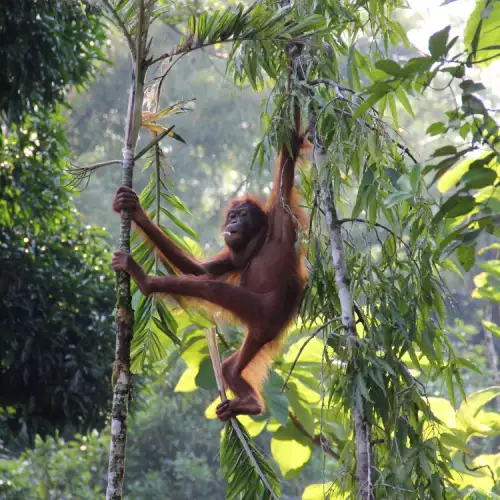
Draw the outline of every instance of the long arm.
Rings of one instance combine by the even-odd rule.
[[[184,251],[169,238],[165,235],[161,229],[152,222],[140,205],[137,194],[129,188],[122,186],[117,191],[113,203],[113,210],[119,213],[122,209],[128,209],[132,211],[132,217],[135,224],[142,230],[145,235],[158,249],[165,258],[182,273],[196,275],[211,274],[217,276],[222,275],[235,269],[228,253],[223,253],[203,263],[198,261]]]
[[[206,274],[211,274],[215,276],[219,276],[231,271],[234,267],[229,254],[225,253],[204,262],[200,262],[190,255],[185,252],[173,241],[164,234],[162,230],[151,221],[147,215],[143,212],[141,216],[134,219],[135,223],[154,244],[165,258],[182,273],[198,276]]]
[[[291,243],[296,241],[297,235],[297,226],[304,226],[304,218],[301,210],[298,205],[298,197],[294,187],[296,163],[302,152],[310,146],[305,140],[305,136],[301,130],[301,112],[298,97],[291,92],[292,86],[293,65],[291,60],[296,60],[301,51],[302,47],[293,43],[288,45],[285,52],[288,60],[288,90],[292,95],[293,111],[290,141],[288,145],[283,144],[276,164],[273,190],[268,202],[268,211],[272,234],[278,241],[283,240]],[[297,65],[297,71],[301,72],[302,68]]]

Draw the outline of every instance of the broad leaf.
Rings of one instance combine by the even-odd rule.
[[[312,454],[312,443],[290,422],[287,427],[281,427],[273,436],[271,442],[271,451],[273,456],[277,462],[284,477],[288,479],[295,477],[308,462]]]

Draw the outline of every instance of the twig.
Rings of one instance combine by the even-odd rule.
[[[340,455],[332,449],[332,446],[329,440],[322,434],[316,435],[312,435],[305,429],[296,416],[289,412],[288,416],[298,430],[305,436],[311,440],[314,444],[318,446],[328,455],[338,460],[340,459]]]
[[[218,327],[217,325],[216,327],[217,337],[219,338],[226,348],[226,349],[230,349],[230,346],[223,334]]]
[[[85,186],[82,190],[87,186],[91,175],[98,169],[107,166],[115,164],[122,164],[122,160],[111,160],[107,161],[94,164],[84,167],[79,167],[75,165],[71,164],[71,166],[65,170],[74,178],[66,187],[71,186],[76,186],[83,182],[84,178],[88,180]]]
[[[136,154],[134,158],[134,162],[141,158],[142,156],[158,143],[167,135],[173,130],[174,126],[172,126],[162,132],[158,135],[148,144],[138,153]]]
[[[467,470],[471,472],[475,472],[481,469],[487,468],[489,472],[491,477],[494,484],[496,484],[496,479],[495,475],[493,471],[489,465],[482,465],[474,467],[470,467],[466,462],[466,456],[464,453],[462,456],[463,464]]]
[[[217,330],[215,326],[206,330],[205,332],[207,340],[217,386],[222,402],[227,401],[223,380],[221,363],[216,338]],[[233,429],[234,429],[245,451],[261,480],[273,499],[278,500],[278,499],[274,492],[265,475],[259,466],[241,430],[239,426],[239,423],[235,417],[230,418]]]
[[[191,52],[218,44],[227,43],[232,43],[249,40],[256,42],[271,42],[292,43],[294,42],[299,43],[303,43],[304,39],[300,37],[290,39],[282,37],[251,37],[248,35],[245,37],[237,38],[233,38],[225,40],[215,40],[210,42],[194,45],[190,47],[183,47],[174,49],[172,52],[166,52],[155,58],[147,62],[147,67],[151,66],[163,60],[174,56],[187,54]]]
[[[334,321],[338,321],[342,318],[334,318],[326,322],[308,337],[302,345],[292,365],[285,381],[282,387],[280,392],[283,392],[287,385],[293,371],[303,351],[309,342]],[[342,328],[341,326],[336,329]]]
[[[345,223],[352,222],[358,222],[379,227],[387,231],[391,234],[403,244],[411,254],[411,249],[407,243],[400,237],[396,233],[386,226],[382,224],[377,222],[373,223],[373,224],[366,220],[361,218],[346,218],[342,219],[339,219],[337,223],[341,225]]]
[[[331,87],[340,89],[340,90],[351,93],[355,95],[362,100],[364,99],[351,89],[326,78],[319,78],[319,79],[306,82],[309,85],[314,85],[322,83]],[[408,147],[391,138],[395,143],[399,149],[411,159],[415,164],[419,163],[410,151]],[[375,127],[364,120],[361,120],[366,127],[373,131],[376,131]],[[345,110],[338,110],[347,116],[352,118],[353,114]],[[351,103],[348,99],[337,96],[335,98],[346,102]]]
[[[353,304],[355,313],[357,314],[359,322],[361,323],[366,333],[368,330],[368,326],[360,308],[356,302],[354,300]]]

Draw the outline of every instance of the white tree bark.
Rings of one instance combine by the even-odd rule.
[[[331,184],[324,176],[323,167],[326,157],[326,151],[319,139],[315,137],[314,150],[314,161],[321,184],[321,192],[325,217],[329,233],[331,248],[331,253],[341,310],[341,318],[348,344],[357,336],[355,325],[353,301],[349,286],[349,277],[340,226],[338,220],[333,191]],[[352,406],[356,444],[356,459],[357,478],[359,486],[359,498],[366,500],[372,500],[374,496],[372,477],[372,470],[370,428],[362,409]]]

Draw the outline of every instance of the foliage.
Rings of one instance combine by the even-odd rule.
[[[339,309],[328,234],[318,214],[317,177],[304,172],[302,187],[312,211],[312,224],[309,236],[310,287],[303,300],[302,317],[307,329],[321,328],[328,347],[320,356],[322,390],[330,392],[324,412],[342,415],[343,432],[349,436],[353,432],[352,413],[361,412],[368,421],[373,422],[371,439],[377,443],[373,448],[375,486],[381,495],[391,498],[401,488],[415,495],[431,494],[439,498],[450,474],[436,439],[422,432],[422,419],[432,419],[432,414],[425,400],[425,389],[411,374],[403,361],[406,356],[419,366],[419,357],[429,361],[428,376],[443,376],[449,388],[462,385],[458,368],[462,362],[456,359],[444,331],[444,313],[443,290],[437,262],[431,251],[440,237],[439,231],[429,226],[432,218],[431,200],[419,176],[420,169],[406,165],[406,149],[392,139],[378,116],[371,112],[360,121],[357,117],[373,103],[358,101],[353,87],[361,72],[366,78],[383,53],[376,50],[364,55],[356,51],[357,36],[372,33],[363,21],[364,7],[359,7],[358,12],[332,22],[332,34],[318,37],[299,63],[305,68],[300,84],[304,86],[307,106],[316,117],[309,134],[327,150],[325,166],[318,174],[331,188],[335,201],[347,217],[338,224],[362,224],[346,241],[346,255],[351,280],[350,289],[357,307],[358,339],[354,340],[337,333],[340,328]],[[285,124],[290,122],[282,76],[272,70],[284,66],[281,58],[277,60],[257,47],[247,43],[244,56],[267,61],[262,67],[270,79],[278,75],[278,89],[273,115],[263,114],[276,145],[283,141]],[[383,2],[376,11],[370,2],[374,25],[385,27],[379,35],[386,44],[406,41],[403,30],[391,18],[391,9],[399,4]],[[355,460],[355,441],[347,438],[337,452],[343,465],[353,472]],[[235,66],[238,78],[254,82],[256,72],[247,66],[239,69]],[[336,477],[346,491],[354,491],[355,484],[350,475]],[[313,418],[312,437],[322,432],[323,413]],[[354,204],[344,203],[341,192],[358,191]],[[341,60],[342,55],[351,77],[343,81]],[[402,186],[411,193],[404,197],[395,195]],[[335,438],[323,426],[327,441],[334,442]],[[311,428],[311,416],[301,426]],[[286,411],[281,425],[288,425]],[[358,31],[352,36],[352,21]],[[338,59],[329,56],[338,53]],[[404,102],[404,93],[398,98]]]
[[[161,299],[141,295],[134,282],[132,289],[138,300],[135,315],[134,336],[132,346],[132,370],[139,371],[143,366],[148,356],[153,362],[162,359],[165,355],[165,349],[171,347],[172,342],[178,345],[179,341],[176,335],[178,324],[174,316]],[[153,171],[149,182],[142,192],[140,198],[141,204],[163,231],[186,251],[190,249],[189,242],[179,237],[166,226],[165,222],[169,221],[179,229],[192,237],[198,238],[195,232],[174,215],[172,208],[190,214],[188,209],[174,191],[173,186],[166,173],[163,153],[157,145],[152,151],[144,168]],[[137,243],[133,250],[134,257],[147,273],[153,272],[160,276],[163,268],[153,247],[143,240],[138,239],[135,233],[131,243]],[[168,272],[175,274],[173,269],[169,267]]]
[[[67,179],[63,174],[67,150],[60,116],[40,113],[27,119],[21,127],[13,126],[9,134],[2,136],[0,148],[0,188],[2,192],[0,203],[0,297],[1,358],[0,381],[3,388],[0,400],[3,409],[0,415],[4,425],[3,439],[9,439],[21,433],[33,439],[35,434],[45,435],[56,431],[81,432],[103,425],[109,399],[110,358],[113,352],[110,316],[113,296],[107,262],[109,257],[103,230],[88,226],[74,208],[68,192],[62,184]]]
[[[185,141],[169,128],[158,125],[158,121],[182,109],[182,103],[176,103],[162,110],[158,109],[162,83],[177,61],[193,50],[229,41],[250,40],[258,44],[274,44],[295,39],[301,41],[324,24],[321,17],[312,14],[294,22],[287,18],[289,9],[276,10],[257,1],[247,8],[239,4],[236,9],[228,8],[222,13],[218,12],[189,17],[187,38],[169,52],[156,57],[150,36],[150,28],[157,19],[169,20],[155,0],[142,1],[105,1],[101,3],[106,16],[127,42],[134,67],[134,77],[130,93],[124,143],[125,151],[134,155],[136,161],[148,151],[152,152],[151,163],[155,166],[154,176],[141,197],[146,210],[155,202],[153,217],[157,214],[156,223],[161,227],[160,216],[162,212],[182,229],[195,235],[161,204],[162,198],[177,209],[185,209],[178,198],[169,193],[165,180],[161,178],[162,168],[159,140],[167,135],[181,142]],[[113,384],[114,393],[111,419],[125,423],[128,411],[127,400],[130,389],[130,370],[138,359],[140,369],[144,363],[145,353],[149,351],[154,359],[161,359],[163,347],[157,332],[162,330],[174,343],[181,343],[175,334],[176,324],[173,317],[160,301],[140,297],[135,322],[131,320],[130,276],[119,272],[117,281],[118,293],[116,332],[117,344],[115,365],[117,372]],[[126,425],[113,435],[110,447],[109,477],[107,498],[121,498],[123,485],[124,451],[127,430]],[[253,475],[252,464],[240,454],[233,454],[234,449],[228,441],[224,457],[238,457],[235,463],[221,463],[224,469],[238,470],[238,474],[228,473],[234,482],[230,487],[238,494],[251,495],[256,491],[250,482],[236,482],[243,471],[249,468],[248,477]],[[158,277],[165,273],[177,273],[168,264],[161,270],[158,258],[147,243],[140,243],[134,250],[134,255],[147,273],[153,270]],[[130,252],[130,218],[122,211],[120,227],[120,250]],[[139,153],[135,153],[140,127],[151,130],[156,137]],[[161,65],[154,83],[145,95],[144,82],[149,68],[162,61],[166,61],[165,66]],[[123,153],[122,184],[131,187],[133,162]],[[77,181],[82,181],[104,165],[100,163],[89,167],[73,169]],[[133,328],[135,333],[131,346],[124,341]],[[143,102],[155,105],[154,110],[144,112]],[[267,467],[270,483],[275,483],[271,467]]]
[[[430,408],[440,421],[438,425],[427,422],[422,422],[426,433],[433,435],[442,442],[441,449],[451,462],[453,466],[451,473],[453,483],[457,490],[448,498],[497,498],[498,490],[498,480],[500,472],[500,454],[474,454],[471,447],[471,441],[475,438],[487,439],[491,436],[498,436],[500,432],[500,419],[497,413],[486,411],[482,408],[490,400],[500,393],[500,387],[493,387],[468,395],[467,402],[462,403],[456,411],[447,399],[436,397],[429,397]],[[304,493],[303,500],[313,499],[322,491],[326,491],[334,498],[343,498],[338,496],[339,490],[338,485],[331,483],[325,485],[310,485]]]
[[[227,500],[235,500],[241,498],[260,498],[264,500],[279,498],[279,480],[276,472],[271,465],[267,463],[266,458],[255,445],[246,431],[240,424],[239,427],[243,434],[244,442],[249,444],[251,452],[260,470],[269,483],[269,487],[266,487],[261,480],[261,478],[242,446],[242,442],[238,436],[234,427],[229,423],[225,428],[221,448],[221,468],[228,483],[228,487],[226,493]]]
[[[336,443],[334,429],[341,423],[344,436],[352,436],[352,410],[362,411],[371,422],[376,488],[385,497],[396,497],[402,489],[410,499],[428,495],[440,499],[446,490],[449,495],[458,484],[449,469],[448,450],[436,434],[426,432],[425,422],[437,422],[427,401],[423,380],[441,378],[452,401],[464,395],[461,370],[471,365],[467,359],[457,357],[444,329],[446,291],[440,278],[441,269],[454,268],[451,261],[440,262],[440,254],[434,251],[448,234],[446,225],[434,215],[432,200],[423,181],[422,165],[407,165],[407,148],[394,140],[371,106],[387,94],[386,102],[395,113],[395,98],[387,92],[362,102],[355,93],[361,79],[376,75],[377,66],[387,66],[382,50],[361,54],[356,48],[356,37],[350,36],[353,22],[360,36],[366,25],[362,22],[364,10],[361,6],[358,12],[346,17],[345,24],[336,16],[331,36],[318,35],[311,51],[300,61],[306,74],[303,81],[309,109],[316,111],[317,125],[310,135],[321,140],[328,152],[325,171],[318,172],[331,186],[336,201],[346,216],[339,224],[362,224],[348,235],[347,256],[351,277],[351,289],[357,308],[359,338],[354,341],[339,334],[339,309],[332,272],[329,243],[324,226],[317,216],[316,178],[303,171],[303,188],[313,216],[312,230],[309,236],[310,288],[304,299],[302,333],[315,334],[314,327],[323,332],[327,347],[316,354],[320,360],[313,380],[321,380],[320,399],[323,391],[329,391],[329,399],[320,404],[320,414],[308,414],[306,403],[290,412],[289,390],[283,395],[271,388],[281,386],[285,374],[278,363],[268,385],[273,395],[269,400],[269,413],[279,424],[272,448],[274,458],[284,457],[282,471],[287,476],[307,462],[314,440],[339,444],[330,452],[352,471],[355,448],[352,438]],[[272,144],[280,144],[286,136],[286,124],[291,122],[284,87],[283,52],[247,41],[232,61],[232,68],[238,81],[248,81],[257,89],[269,78],[276,82],[273,114],[264,111],[263,119]],[[406,40],[403,31],[389,16],[395,4],[382,3],[369,14],[380,16],[375,23],[386,45]],[[202,372],[202,363],[197,376],[195,367],[204,357],[197,355],[177,389],[192,390]],[[334,478],[343,491],[353,491],[356,485],[348,475]],[[410,109],[405,89],[399,86],[395,94],[403,106]],[[341,193],[358,190],[354,204],[342,198]],[[262,161],[267,148],[264,140],[255,153]],[[294,450],[298,465],[290,470],[290,450]],[[343,82],[342,71],[346,58],[349,78]],[[311,370],[309,366],[304,375],[311,385]],[[331,427],[325,427],[328,417],[332,418]],[[304,384],[295,368],[294,376]],[[342,416],[336,422],[331,415]],[[315,14],[324,7],[316,6]]]
[[[70,500],[91,500],[100,496],[102,488],[102,474],[108,451],[107,437],[102,437],[95,431],[87,436],[76,435],[73,441],[66,443],[60,437],[49,437],[44,440],[37,436],[34,448],[23,452],[18,459],[12,459],[0,461],[0,469],[3,479],[0,483],[0,495],[7,500],[41,499],[64,498]]]
[[[0,78],[0,119],[9,125],[13,123],[21,124],[28,115],[47,109],[51,109],[55,104],[64,102],[64,92],[69,85],[80,86],[87,84],[95,73],[97,62],[103,59],[102,46],[105,39],[105,32],[97,17],[86,3],[55,0],[42,1],[30,0],[21,1],[5,0],[0,4],[0,55],[2,70]]]
[[[484,263],[480,264],[482,272],[475,276],[474,281],[476,287],[472,294],[473,298],[487,300],[497,303],[500,303],[500,260],[498,259],[500,247],[498,242],[480,250],[481,254],[492,251],[496,253],[497,258],[493,258]],[[500,334],[492,327],[490,327],[492,333],[498,336]]]
[[[454,355],[454,347],[442,331],[447,296],[438,275],[447,267],[453,268],[453,261],[439,261],[433,250],[444,241],[447,229],[441,219],[430,225],[434,215],[420,165],[412,169],[406,164],[408,149],[391,139],[391,131],[382,124],[379,114],[365,106],[357,91],[369,77],[386,79],[391,66],[379,45],[362,53],[363,35],[372,36],[371,27],[378,29],[375,38],[386,46],[406,40],[403,29],[390,18],[397,2],[358,3],[359,10],[348,10],[337,2],[316,6],[315,14],[328,14],[330,34],[314,40],[313,49],[304,59],[308,80],[304,90],[318,117],[318,133],[329,148],[327,173],[345,218],[342,223],[346,236],[353,291],[358,305],[359,334],[361,339],[353,345],[347,343],[338,329],[338,307],[325,229],[317,217],[319,208],[315,193],[317,179],[304,171],[301,176],[306,198],[313,210],[313,224],[310,241],[311,287],[303,306],[303,321],[289,339],[284,357],[278,360],[266,391],[269,413],[261,419],[241,418],[250,435],[263,435],[263,428],[272,433],[271,451],[287,480],[302,471],[316,445],[320,443],[338,466],[334,477],[339,494],[352,491],[353,440],[350,408],[358,404],[372,411],[371,402],[375,404],[374,456],[383,476],[377,476],[381,496],[392,497],[409,488],[410,494],[423,496],[422,490],[415,492],[417,486],[439,499],[444,486],[462,486],[453,471],[446,477],[447,455],[457,448],[438,442],[438,434],[425,432],[432,419],[422,384],[432,379],[449,387],[449,398],[461,398],[455,387],[468,362]],[[262,114],[267,135],[255,155],[260,161],[285,135],[286,114],[282,71],[285,67],[281,47],[244,42],[235,53],[233,69],[238,83],[249,81],[257,88],[278,79],[274,111]],[[198,387],[211,387],[209,357],[203,346],[203,329],[208,323],[197,316],[187,318],[174,308],[168,312],[175,319],[176,333],[183,342],[180,352],[189,365],[176,390],[192,390]],[[137,360],[162,357],[164,348],[172,352],[171,363],[178,355],[172,348],[172,337],[164,336],[174,328],[157,327],[160,313],[153,308],[144,310],[155,334],[136,344]],[[397,121],[396,101],[411,111],[407,90],[403,84],[380,99],[379,112],[388,109]],[[279,391],[304,342],[316,334],[317,338],[307,342],[284,393]],[[144,488],[164,488],[165,483],[152,471]],[[225,331],[231,351],[241,338],[236,332]],[[209,168],[210,159],[203,162],[201,179],[209,178]],[[173,218],[161,216],[166,230],[176,226]],[[180,241],[190,248],[196,247],[186,238]],[[163,207],[177,215],[173,207],[164,203]],[[209,143],[216,143],[208,126]],[[307,8],[299,5],[298,16],[302,15]],[[320,343],[320,333],[328,344],[326,348]],[[151,255],[145,262],[155,263]],[[316,485],[315,492],[324,490]]]
[[[143,389],[141,397],[143,403],[139,409],[136,405],[131,416],[131,431],[128,443],[126,496],[138,500],[178,500],[204,497],[223,498],[224,488],[217,479],[217,464],[214,458],[218,451],[218,440],[210,437],[217,436],[220,426],[210,421],[199,422],[192,418],[195,412],[201,412],[207,398],[201,393],[186,397],[169,394],[168,388],[155,391]],[[59,498],[90,500],[100,497],[105,486],[109,438],[108,433],[94,431],[84,436],[78,436],[67,442],[60,438],[37,439],[33,449],[23,452],[19,458],[11,458],[0,461],[0,496],[6,500],[17,500],[24,499],[37,500]]]
[[[495,113],[478,94],[485,89],[483,84],[472,79],[470,75],[475,68],[487,65],[500,58],[500,52],[494,34],[499,25],[500,4],[493,0],[477,0],[475,8],[468,21],[463,40],[465,51],[457,51],[458,37],[450,38],[450,25],[433,34],[429,40],[429,55],[412,58],[402,66],[390,58],[378,62],[369,77],[372,83],[365,91],[367,99],[355,114],[359,116],[371,106],[380,101],[379,111],[383,112],[386,104],[394,102],[394,97],[410,94],[421,94],[437,87],[441,91],[450,89],[460,95],[460,105],[447,111],[445,120],[430,124],[427,129],[429,136],[452,135],[449,143],[438,148],[422,169],[422,175],[433,173],[432,184],[438,179],[437,186],[440,192],[451,194],[443,201],[432,222],[438,225],[444,218],[454,230],[439,242],[436,252],[440,254],[458,249],[458,260],[467,271],[473,267],[477,237],[484,231],[498,236],[500,201],[498,190],[500,169],[499,157],[500,135]],[[402,103],[408,113],[413,114],[410,102],[406,96]],[[405,189],[399,189],[398,196],[404,198]],[[396,121],[397,117],[394,106],[390,108]]]

